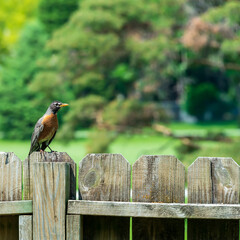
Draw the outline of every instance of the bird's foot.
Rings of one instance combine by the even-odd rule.
[[[43,156],[41,155],[45,156],[44,153],[45,155],[45,151],[41,149],[40,150],[40,155]]]
[[[40,153],[41,157],[42,158],[46,160],[46,156],[45,155],[46,151],[42,150],[43,149],[40,149]]]

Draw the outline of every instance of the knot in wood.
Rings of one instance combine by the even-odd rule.
[[[94,186],[96,184],[97,180],[98,176],[97,178],[97,173],[93,170],[92,170],[86,174],[84,178],[84,186],[88,188],[90,188]]]

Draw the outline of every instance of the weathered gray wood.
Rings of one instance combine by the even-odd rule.
[[[70,191],[70,168],[68,163],[45,162],[43,163],[35,163],[33,166],[33,177],[34,175],[33,184],[33,239],[36,240],[56,239],[61,240],[65,240],[66,205],[69,197]]]
[[[23,188],[24,186],[23,196],[24,200],[32,200],[33,194],[33,184],[32,180],[34,176],[32,173],[34,163],[39,162],[65,162],[70,163],[70,199],[76,199],[76,163],[71,159],[67,153],[63,152],[51,152],[53,153],[47,152],[42,153],[38,152],[33,152],[23,163]]]
[[[82,216],[78,215],[67,215],[67,240],[80,240],[81,238],[81,233],[82,229],[81,224],[81,220]]]
[[[105,201],[130,201],[130,178],[131,170],[130,165],[122,155],[118,154],[89,154],[79,163],[79,188],[82,199],[86,200]],[[114,217],[84,216],[83,219],[83,239],[101,239],[99,240],[117,239],[122,240],[129,239],[129,229],[130,219],[128,218]]]
[[[21,161],[15,154],[10,152],[8,153],[1,152],[0,155],[0,201],[6,201],[21,200],[22,195],[21,182]],[[18,216],[0,216],[0,239],[16,240],[18,236]]]
[[[22,196],[21,185],[21,161],[14,153],[8,152],[10,153],[0,153],[0,201],[6,201],[21,200]]]
[[[0,202],[0,215],[14,215],[27,214],[31,214],[32,212],[32,200],[23,200],[21,201],[4,201]]]
[[[147,202],[184,203],[184,199],[185,169],[181,162],[177,160],[174,156],[142,156],[137,160],[133,166],[132,181],[132,192],[133,196],[132,198],[133,202]],[[159,219],[133,218],[132,227],[133,225],[133,238],[138,240],[143,239],[177,239],[179,240],[184,239],[184,220],[174,219]]]
[[[74,200],[70,200],[68,203],[68,214],[85,215],[108,216],[131,217],[156,218],[160,218],[199,219],[240,219],[240,205],[232,204],[192,204],[170,203],[154,203],[132,202],[120,202],[96,201]]]
[[[230,158],[212,158],[202,157],[204,158],[199,158],[188,168],[188,203],[214,203],[235,204],[239,204],[239,166]],[[193,240],[203,239],[207,240],[214,239],[218,240],[222,239],[231,240],[239,239],[239,224],[238,220],[188,220],[188,239],[195,239]]]
[[[19,240],[30,240],[34,239],[31,237],[33,236],[32,229],[32,215],[20,215],[19,218]]]

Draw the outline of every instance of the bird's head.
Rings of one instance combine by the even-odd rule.
[[[62,108],[63,107],[68,106],[68,104],[60,102],[61,101],[55,101],[51,103],[49,107],[51,111],[55,114],[59,111],[58,110]]]

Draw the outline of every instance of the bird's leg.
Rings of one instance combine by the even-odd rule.
[[[50,149],[51,153],[53,152],[57,152],[55,151],[53,151],[50,147],[49,145],[46,146]]]

